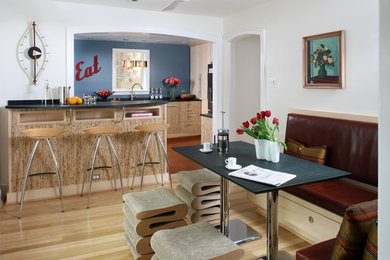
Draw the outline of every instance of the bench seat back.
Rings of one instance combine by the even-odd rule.
[[[330,118],[290,113],[287,119],[286,139],[291,138],[307,146],[312,146],[327,145],[327,155],[325,165],[352,173],[348,178],[375,186],[378,186],[378,127],[377,123],[371,123]]]

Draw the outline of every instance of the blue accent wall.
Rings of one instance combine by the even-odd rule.
[[[83,93],[91,93],[102,90],[112,90],[112,48],[126,48],[126,42],[101,41],[85,40],[74,40],[74,71],[75,75],[74,84],[74,92],[76,96],[82,97]],[[164,97],[169,97],[169,90],[163,82],[164,79],[172,76],[180,79],[183,83],[177,87],[175,91],[176,96],[179,96],[184,89],[185,93],[190,93],[190,47],[186,45],[127,42],[127,49],[146,49],[150,50],[150,76],[150,88],[163,88],[163,93]],[[102,67],[98,73],[78,81],[76,79],[76,64],[83,60],[85,62],[80,66],[83,70],[80,75],[82,77],[86,68],[93,65],[96,54],[98,57],[98,67]],[[129,98],[129,96],[118,95],[119,98]],[[145,95],[143,96],[139,95],[136,97],[149,97]]]

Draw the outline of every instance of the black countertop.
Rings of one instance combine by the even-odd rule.
[[[213,114],[211,113],[207,113],[209,114],[199,114],[204,117],[213,118]]]
[[[256,159],[256,157],[254,145],[243,142],[229,142],[229,154],[218,153],[215,144],[212,153],[203,153],[198,150],[203,146],[197,146],[175,147],[173,150],[218,174],[255,194],[284,189],[284,188],[296,186],[344,177],[350,175],[350,173],[323,165],[295,157],[285,154],[280,154],[280,161],[276,163]],[[277,187],[239,178],[227,175],[231,172],[225,168],[225,160],[229,157],[237,157],[237,163],[244,167],[252,164],[263,168],[297,175],[295,178]]]
[[[162,105],[170,102],[167,100],[145,100],[123,101],[117,101],[113,102],[113,101],[98,102],[93,105],[77,104],[79,105],[62,105],[58,103],[58,100],[55,100],[53,105],[50,100],[47,105],[42,104],[42,100],[8,100],[8,105],[4,108],[9,109],[82,109],[105,108],[128,107],[149,106]]]
[[[95,103],[97,104],[91,105],[80,104],[76,105],[63,105],[59,104],[59,100],[57,99],[52,104],[51,100],[47,100],[47,105],[44,105],[41,100],[9,100],[7,106],[4,107],[7,109],[81,109],[104,108],[127,107],[148,106],[161,105],[171,102],[173,102],[202,101],[199,99],[183,100],[179,99],[172,101],[167,100],[169,99],[155,100],[136,100],[132,101],[128,100],[115,101],[99,101]]]

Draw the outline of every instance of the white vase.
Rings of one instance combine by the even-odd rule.
[[[256,158],[259,159],[264,159],[268,161],[271,161],[275,163],[279,162],[280,152],[280,145],[278,142],[274,142],[263,139],[254,139],[256,154]]]

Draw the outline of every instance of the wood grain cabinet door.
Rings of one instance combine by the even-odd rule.
[[[201,134],[201,122],[200,118],[201,106],[201,102],[197,101],[187,101],[183,102],[170,102],[167,106],[167,121],[171,126],[168,130],[168,137],[171,138],[175,137],[194,136]]]
[[[179,102],[170,102],[167,106],[167,123],[171,125],[170,126],[167,131],[168,137],[170,137],[174,135],[175,134],[179,133]]]
[[[188,135],[200,135],[201,126],[200,121],[200,116],[201,102],[195,101],[190,101],[186,102],[182,102],[179,113],[180,113],[179,117],[180,125],[180,132],[184,133],[188,133]]]

